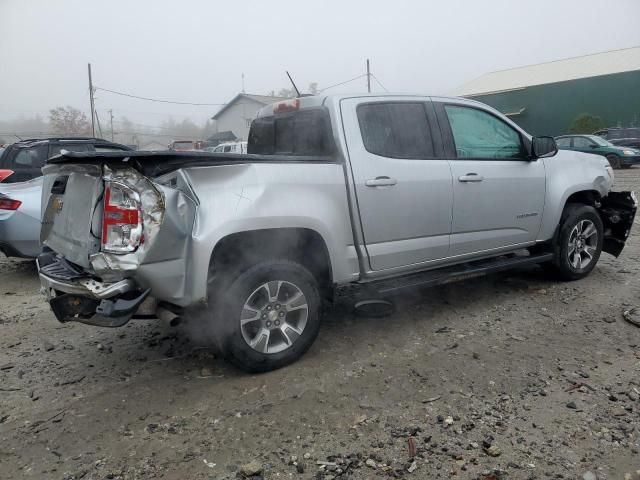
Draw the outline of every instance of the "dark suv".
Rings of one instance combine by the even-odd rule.
[[[630,127],[628,128],[608,128],[596,131],[594,134],[603,138],[618,146],[625,147],[631,147],[636,149],[640,149],[640,127]]]
[[[42,175],[41,169],[47,159],[58,154],[63,150],[82,152],[127,151],[132,149],[128,147],[99,138],[77,137],[57,137],[59,138],[28,139],[6,146],[5,151],[0,150],[0,170],[10,170],[14,172],[1,182],[6,183],[13,183],[27,181]]]

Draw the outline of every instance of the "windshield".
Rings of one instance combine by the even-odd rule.
[[[589,138],[600,146],[614,146],[610,142],[606,140],[601,137],[593,135],[594,136],[589,136]]]

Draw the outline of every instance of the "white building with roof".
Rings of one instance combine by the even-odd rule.
[[[249,129],[251,122],[255,117],[258,111],[265,106],[283,100],[283,97],[270,96],[239,93],[228,103],[219,110],[211,119],[216,121],[217,133],[212,137],[229,138],[233,137],[226,132],[231,132],[238,141],[246,141],[248,137]]]

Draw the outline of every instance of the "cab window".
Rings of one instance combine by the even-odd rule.
[[[257,118],[252,122],[248,140],[247,153],[269,155],[276,154],[302,156],[327,156],[333,154],[333,145],[331,137],[330,125],[327,111],[319,109],[310,109],[286,114],[277,114],[273,116]]]
[[[445,109],[451,128],[456,150],[457,158],[492,159],[522,159],[526,157],[520,134],[513,128],[503,121],[491,114],[476,108],[446,104]]]
[[[357,116],[364,145],[367,151],[376,155],[392,158],[415,159],[426,159],[434,157],[434,148],[424,104],[420,102],[399,102],[397,103],[376,103],[364,104],[357,107]]]

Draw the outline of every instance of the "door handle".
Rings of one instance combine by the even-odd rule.
[[[479,175],[476,173],[470,173],[461,176],[457,179],[461,182],[481,182],[484,178],[483,176]]]
[[[370,179],[365,181],[365,186],[369,187],[393,186],[397,184],[397,180],[393,178],[386,176],[379,176],[374,179]]]

